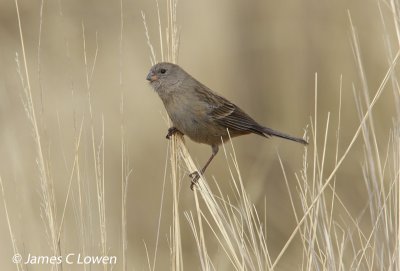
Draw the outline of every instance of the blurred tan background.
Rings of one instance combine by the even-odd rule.
[[[97,34],[98,52],[91,87],[96,144],[100,142],[102,117],[104,117],[105,171],[109,255],[120,255],[121,143],[121,119],[125,120],[127,157],[132,168],[127,199],[128,267],[140,270],[147,270],[145,242],[153,259],[167,149],[165,113],[161,101],[144,80],[151,64],[141,13],[145,11],[151,39],[160,60],[156,1],[123,1],[124,25],[122,43],[120,48],[120,1],[61,0],[44,2],[41,45],[38,51],[41,0],[20,0],[19,4],[26,51],[35,105],[40,121],[43,145],[49,158],[59,215],[62,211],[74,156],[74,141],[83,119],[81,171],[83,182],[93,194],[86,196],[94,214],[98,212],[94,188],[88,95],[83,49],[82,24],[85,29],[87,59],[90,70],[94,60]],[[375,92],[388,67],[386,37],[393,43],[395,33],[388,18],[386,27],[393,36],[385,37],[377,1],[370,0],[336,1],[210,1],[182,1],[178,3],[178,21],[180,32],[179,64],[200,81],[237,104],[257,120],[269,127],[302,137],[314,113],[314,79],[318,72],[319,144],[322,144],[327,114],[332,111],[328,143],[328,161],[334,160],[340,80],[343,74],[342,126],[339,153],[343,152],[359,123],[352,89],[360,90],[360,81],[352,50],[349,11],[357,31],[371,97]],[[23,91],[17,70],[16,53],[21,57],[21,46],[15,5],[14,1],[0,0],[0,7],[0,160],[0,173],[3,180],[12,228],[19,248],[25,253],[50,255],[40,212],[40,185],[31,126],[25,114],[21,98]],[[277,154],[281,155],[293,192],[297,186],[294,174],[301,170],[303,149],[300,145],[278,139],[268,140],[252,135],[233,140],[242,175],[251,198],[263,213],[266,202],[268,241],[273,257],[277,255],[292,231],[295,223]],[[361,212],[367,201],[361,175],[363,148],[357,143],[338,174],[337,190],[355,215]],[[167,179],[157,266],[156,270],[164,270],[169,261],[169,239],[171,220],[171,190]],[[380,144],[386,144],[394,113],[393,91],[387,89],[374,111]],[[68,204],[63,246],[66,251],[75,251],[80,249],[79,228],[74,207],[76,199],[71,198]],[[12,270],[11,258],[13,254],[4,208],[0,203],[0,261],[2,268]],[[210,181],[214,177],[229,194],[230,177],[222,151],[211,165],[206,175]],[[199,266],[196,249],[190,229],[182,214],[183,247],[186,267]],[[211,153],[209,146],[194,144],[187,139],[188,148],[197,163],[202,165]],[[189,178],[185,178],[180,197],[182,212],[193,210],[193,194],[189,189]],[[292,270],[301,255],[293,244],[278,270]],[[97,215],[93,216],[92,236],[85,241],[98,248]],[[160,0],[162,23],[166,23],[165,2]],[[124,93],[124,117],[120,113],[121,93]],[[28,270],[43,270],[51,266],[30,266]],[[389,11],[382,1],[382,14],[385,19]],[[330,161],[325,172],[334,168]],[[113,270],[120,270],[120,263]]]

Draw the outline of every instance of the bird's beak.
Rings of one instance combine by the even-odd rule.
[[[152,82],[158,79],[158,77],[152,72],[154,71],[150,71],[146,78],[146,80],[147,80],[151,82]]]

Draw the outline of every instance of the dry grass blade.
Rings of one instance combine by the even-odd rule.
[[[9,214],[6,200],[5,195],[2,177],[0,175],[0,185],[3,202],[6,218],[7,223],[12,245],[14,255],[21,255],[19,252],[17,244],[12,228]],[[23,270],[25,270],[24,266],[21,261],[18,263],[17,261],[16,266],[18,271]]]
[[[47,237],[48,237],[51,249],[53,255],[59,255],[59,249],[58,230],[56,212],[56,205],[53,187],[54,187],[50,176],[48,163],[45,158],[44,151],[41,140],[41,135],[33,98],[27,60],[25,50],[25,46],[19,9],[18,1],[15,0],[16,9],[19,29],[19,33],[21,46],[24,72],[24,77],[20,70],[19,72],[25,95],[24,99],[25,111],[31,123],[33,131],[33,135],[35,143],[37,158],[37,163],[41,184],[41,191],[43,211],[42,217],[45,221]],[[18,68],[19,66],[19,60],[17,59]],[[60,267],[56,265],[57,271]]]
[[[399,50],[395,57],[385,75],[372,101],[369,105],[367,110],[362,119],[360,124],[357,129],[351,141],[335,167],[330,174],[326,179],[324,183],[321,187],[309,208],[304,214],[303,218],[299,222],[296,228],[281,251],[274,263],[272,267],[273,269],[279,261],[289,245],[292,241],[295,236],[303,223],[307,218],[311,211],[313,210],[319,199],[323,194],[325,190],[333,179],[337,171],[349,153],[360,133],[364,124],[367,120],[372,109],[376,103],[385,87],[393,71],[396,66],[400,54]]]
[[[171,270],[183,270],[183,261],[181,239],[180,214],[179,203],[180,180],[179,165],[179,160],[177,152],[176,153],[177,145],[183,139],[173,136],[169,146],[170,150],[171,175],[173,204],[172,211],[173,215],[172,232],[172,238],[171,249],[172,255],[171,260]],[[167,0],[167,8],[166,12],[167,16],[167,25],[165,31],[166,53],[164,49],[164,38],[162,29],[163,29],[161,17],[158,0],[156,2],[158,24],[160,48],[161,61],[166,61],[176,63],[177,61],[179,40],[177,26],[177,19],[176,15],[177,5],[177,0]],[[157,61],[156,55],[152,44],[150,41],[150,37],[146,20],[145,13],[141,12],[144,25],[147,42],[151,53],[150,61],[153,66]],[[159,237],[160,221],[161,221],[165,182],[165,176],[164,181],[158,226],[155,253],[152,270],[154,270],[156,262],[157,249]],[[166,54],[166,59],[164,58]]]

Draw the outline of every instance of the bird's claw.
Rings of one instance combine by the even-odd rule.
[[[179,132],[179,131],[178,129],[174,127],[170,127],[168,130],[168,132],[166,136],[166,139],[170,139],[171,137],[174,133]]]
[[[192,178],[190,186],[190,188],[193,192],[194,188],[194,186],[197,184],[200,177],[200,175],[198,171],[196,171],[190,174],[189,175],[190,178]]]

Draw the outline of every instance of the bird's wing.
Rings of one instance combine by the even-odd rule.
[[[205,86],[198,82],[198,87],[195,88],[195,92],[198,100],[202,101],[206,104],[208,108],[207,112],[207,116],[217,123],[223,127],[228,128],[229,130],[238,132],[241,134],[251,133],[255,133],[260,135],[265,136],[263,132],[263,127],[260,125],[242,110],[234,104],[222,97],[217,94]]]
[[[241,132],[251,132],[263,135],[263,133],[260,125],[248,115],[238,107],[224,98],[219,96],[217,100],[218,102],[214,104],[210,113],[211,117],[219,124],[231,130],[235,130]]]

